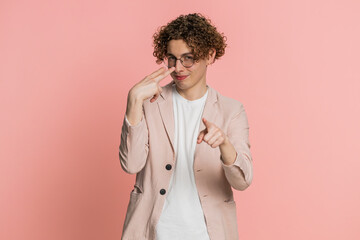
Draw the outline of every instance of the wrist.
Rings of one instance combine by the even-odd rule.
[[[225,136],[225,139],[223,143],[218,146],[225,146],[229,145],[230,142],[227,136]]]
[[[136,93],[132,90],[130,90],[128,94],[128,101],[132,103],[132,105],[135,105],[141,103],[142,105],[143,100],[141,96],[139,96],[141,95]]]

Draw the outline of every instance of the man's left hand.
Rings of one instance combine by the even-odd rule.
[[[227,137],[222,130],[215,125],[215,124],[208,121],[204,118],[202,118],[202,120],[206,128],[200,132],[199,137],[198,135],[197,142],[198,144],[202,142],[203,141],[210,145],[213,148],[215,148],[222,144],[223,144],[227,141]]]

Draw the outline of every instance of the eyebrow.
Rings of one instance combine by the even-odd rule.
[[[188,52],[183,54],[180,56],[188,55],[186,54],[190,54],[194,55],[190,52]],[[170,56],[168,55],[175,56],[173,54],[169,53],[167,53],[166,56]]]

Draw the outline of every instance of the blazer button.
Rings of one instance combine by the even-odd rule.
[[[161,189],[160,192],[161,195],[163,195],[167,192],[166,191],[165,189]]]
[[[171,170],[172,168],[171,164],[167,164],[166,167],[167,170]]]

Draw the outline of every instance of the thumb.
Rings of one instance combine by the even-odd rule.
[[[197,139],[197,142],[198,144],[201,143],[205,134],[205,130],[201,131]]]

